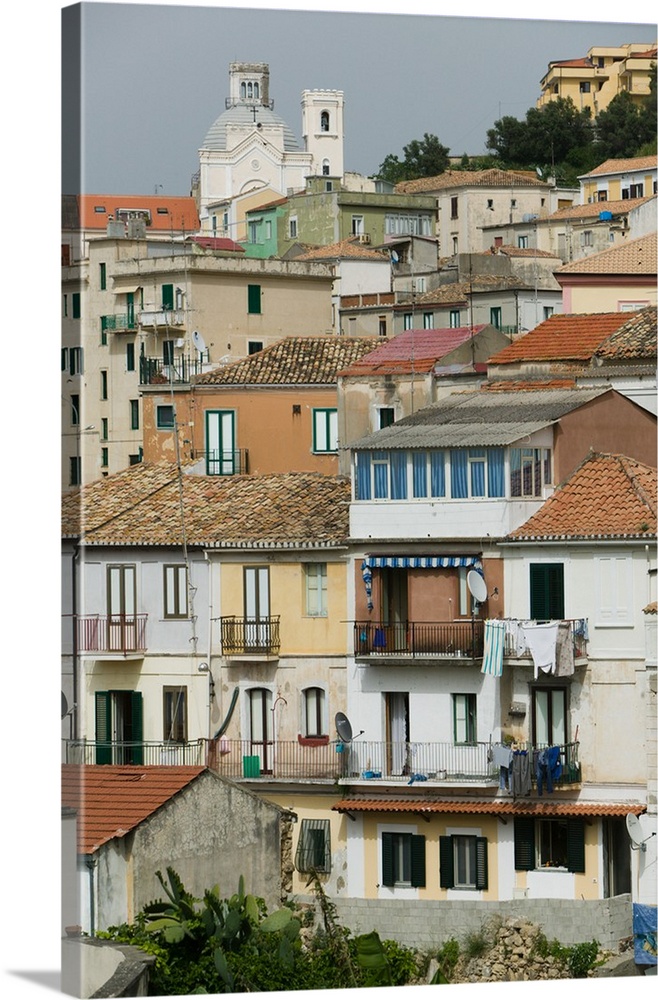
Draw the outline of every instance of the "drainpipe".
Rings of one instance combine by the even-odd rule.
[[[78,666],[77,617],[77,561],[79,553],[79,543],[75,542],[72,559],[72,576],[71,580],[72,594],[72,658],[73,680],[73,703],[70,724],[70,736],[73,740],[77,740],[79,735],[78,718]]]
[[[85,859],[85,863],[89,871],[89,903],[90,925],[90,937],[95,937],[95,871],[97,863],[92,855],[87,855]]]

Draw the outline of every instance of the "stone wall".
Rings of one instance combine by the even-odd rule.
[[[443,901],[348,899],[332,898],[340,922],[355,935],[376,929],[381,939],[392,939],[403,945],[423,950],[438,948],[448,939],[455,938],[461,943],[468,934],[477,933],[492,918],[499,917],[504,921],[511,917],[518,917],[537,925],[549,940],[555,939],[566,946],[596,939],[605,950],[617,952],[621,942],[633,935],[631,896],[627,895],[596,901],[543,899],[493,902],[471,901]]]

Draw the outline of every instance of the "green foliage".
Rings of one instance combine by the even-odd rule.
[[[486,933],[482,930],[469,932],[466,936],[464,942],[464,951],[469,959],[480,958],[487,952],[489,945]]]
[[[594,137],[589,109],[578,110],[571,99],[558,98],[539,108],[532,107],[527,111],[524,122],[507,115],[494,123],[494,127],[488,130],[486,146],[497,154],[500,160],[517,166],[530,167],[546,164],[568,163],[573,151],[591,147]]]
[[[639,155],[639,150],[648,144],[656,143],[657,123],[655,101],[641,105],[634,103],[628,91],[622,91],[613,98],[608,107],[600,112],[596,120],[597,146],[602,159],[633,157]]]
[[[380,166],[376,177],[394,184],[404,180],[411,180],[423,177],[432,177],[444,172],[449,166],[449,148],[442,145],[437,136],[429,133],[424,133],[423,140],[413,140],[403,147],[404,159],[400,160],[395,154],[388,154]]]
[[[359,968],[363,971],[362,984],[367,987],[383,987],[393,985],[391,972],[386,953],[377,932],[373,931],[366,934],[359,935],[356,939],[356,957]]]
[[[417,980],[425,974],[429,963],[428,956],[424,956],[416,950],[399,944],[395,941],[386,939],[382,943],[391,975],[392,985],[397,986],[407,985]]]
[[[561,944],[555,939],[549,942],[541,932],[535,939],[534,950],[542,957],[551,956],[565,968],[572,979],[586,978],[590,970],[596,966],[596,961],[600,946],[598,941],[583,942],[572,946],[566,946]]]

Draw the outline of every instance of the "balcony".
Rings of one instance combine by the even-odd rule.
[[[77,649],[82,653],[119,654],[123,656],[143,653],[146,649],[146,614],[128,615],[118,615],[109,616],[99,615],[77,616],[76,625]]]
[[[121,333],[134,332],[137,328],[137,323],[134,313],[125,313],[121,314],[101,315],[101,328],[102,332],[108,332]]]
[[[220,619],[221,643],[222,655],[228,658],[245,659],[255,659],[259,660],[277,658],[280,650],[280,638],[279,633],[280,615],[258,619],[246,617],[225,616]]]
[[[472,659],[483,656],[484,623],[480,618],[460,621],[444,622],[408,622],[391,625],[369,621],[354,621],[354,647],[356,659],[376,661],[423,658]]]
[[[168,329],[181,327],[185,325],[185,319],[183,310],[168,308],[163,308],[154,310],[141,310],[139,314],[139,323],[144,328],[151,328],[155,329],[162,328]]]
[[[64,761],[70,764],[84,764],[139,765],[206,766],[208,757],[208,741],[200,740],[184,743],[160,742],[111,742],[89,741],[83,740],[65,740]]]
[[[227,451],[214,450],[195,452],[195,458],[205,458],[206,474],[212,476],[243,475],[249,473],[248,449],[235,449]]]
[[[139,358],[140,385],[187,384],[191,382],[192,377],[200,375],[208,370],[208,364],[200,354],[196,357],[176,357],[167,362],[160,358],[149,358],[143,356]]]

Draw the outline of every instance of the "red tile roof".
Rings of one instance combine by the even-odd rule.
[[[489,360],[489,365],[501,365],[529,361],[588,360],[608,337],[622,326],[628,318],[628,313],[615,312],[613,313],[579,314],[555,314],[493,356]]]
[[[609,213],[614,217],[620,215],[626,215],[632,210],[656,198],[655,194],[644,197],[603,202],[593,202],[585,204],[567,206],[557,210],[544,219],[538,219],[539,223],[583,219],[599,220],[601,213]]]
[[[636,170],[648,170],[655,169],[657,163],[655,154],[647,156],[621,159],[609,159],[602,163],[586,174],[579,177],[579,180],[585,179],[591,176],[595,176],[603,174],[624,173]]]
[[[640,815],[646,811],[646,806],[641,804],[564,801],[539,802],[533,801],[481,799],[476,800],[416,799],[410,797],[403,799],[387,799],[382,797],[369,799],[349,798],[342,799],[332,806],[333,810],[344,813],[359,812],[411,813],[420,814],[478,814],[510,816],[581,816],[585,817],[602,816],[624,816],[629,813]]]
[[[654,539],[656,535],[656,500],[657,478],[656,469],[622,455],[591,453],[530,519],[509,535],[509,540],[626,539],[631,538]]]
[[[116,217],[117,212],[123,209],[131,211],[146,209],[150,210],[151,223],[147,231],[176,232],[197,232],[200,224],[195,200],[191,197],[170,197],[159,195],[143,195],[90,194],[77,196],[80,224],[82,229],[99,229],[106,230],[109,215]],[[159,213],[158,208],[167,210]]]
[[[208,249],[220,251],[239,252],[246,252],[243,246],[229,238],[223,237],[212,237],[194,236],[189,240],[198,245],[204,249]]]
[[[62,769],[61,804],[77,811],[77,841],[78,853],[91,854],[103,844],[116,837],[123,837],[145,819],[154,813],[203,772],[206,768],[186,766],[83,765],[63,764]]]
[[[374,250],[360,243],[357,237],[350,237],[346,239],[330,245],[314,247],[295,256],[294,260],[318,260],[347,258],[390,263],[390,254],[386,251]]]
[[[217,385],[314,385],[335,386],[338,372],[372,350],[377,338],[357,338],[328,335],[315,337],[287,337],[254,354],[233,363],[219,367],[195,379],[194,386]]]
[[[455,188],[486,187],[547,187],[546,182],[539,179],[533,171],[511,171],[493,168],[479,171],[459,170],[447,170],[440,174],[432,177],[424,177],[413,180],[399,182],[395,187],[395,193],[416,193],[426,191],[430,192]]]
[[[407,330],[382,344],[353,363],[339,373],[340,377],[359,375],[368,376],[374,374],[424,372],[432,371],[437,362],[459,346],[468,341],[472,333],[475,337],[487,324],[475,326],[472,331],[469,327]]]
[[[594,254],[579,259],[563,266],[554,272],[558,283],[563,275],[580,274],[643,275],[655,276],[658,272],[657,233],[653,232],[633,240],[627,240]]]

